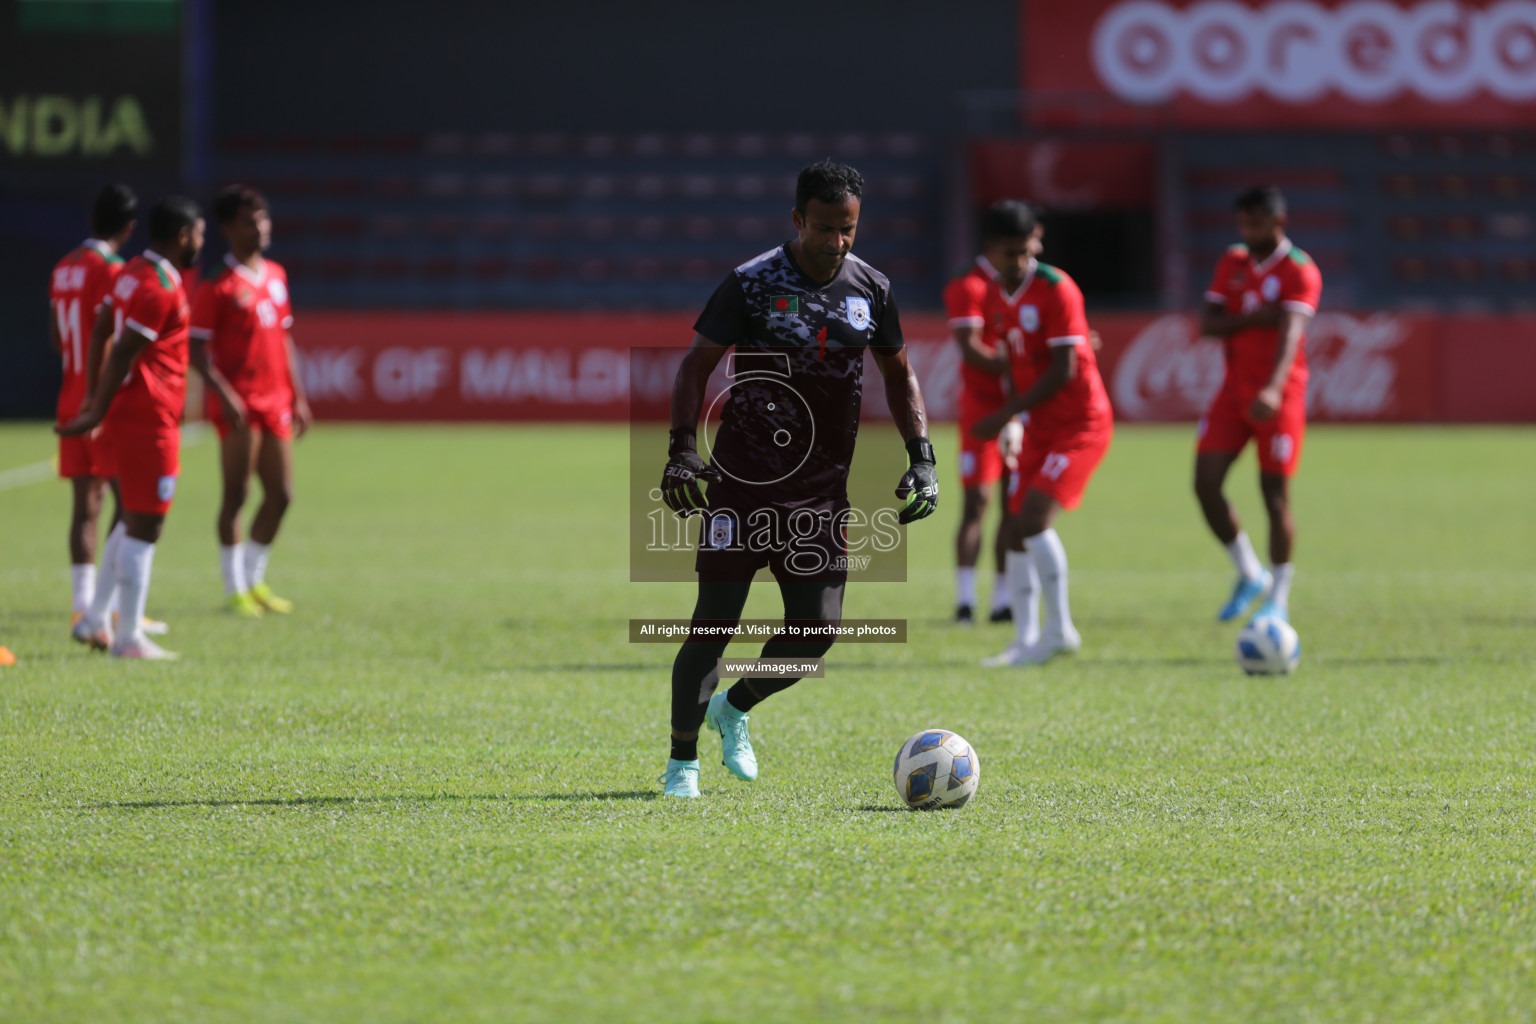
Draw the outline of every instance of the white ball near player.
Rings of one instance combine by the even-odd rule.
[[[1278,617],[1265,616],[1253,619],[1238,636],[1236,643],[1236,658],[1240,667],[1249,675],[1289,675],[1298,665],[1301,653],[1301,646],[1298,634],[1289,623]]]
[[[940,729],[928,729],[914,735],[902,744],[895,757],[894,782],[898,793],[910,808],[920,810],[961,807],[975,794],[979,781],[979,759],[967,741],[955,733]]]

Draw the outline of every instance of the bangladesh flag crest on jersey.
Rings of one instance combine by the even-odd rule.
[[[770,311],[774,314],[780,315],[791,314],[799,314],[799,295],[774,295],[769,298]]]

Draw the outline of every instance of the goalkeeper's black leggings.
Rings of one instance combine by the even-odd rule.
[[[729,640],[689,636],[673,663],[671,724],[675,731],[686,734],[698,731],[703,722],[707,704],[718,686],[718,661],[724,654]],[[804,628],[840,625],[844,584],[798,579],[779,582],[786,624]],[[715,626],[738,623],[752,583],[700,580],[698,597],[693,616],[694,629],[704,623]],[[733,706],[748,712],[756,703],[796,683],[798,678],[757,677],[740,679],[728,694]],[[760,657],[808,659],[822,657],[834,643],[833,638],[792,641],[781,631],[764,644]]]

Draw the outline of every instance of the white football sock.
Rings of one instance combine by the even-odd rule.
[[[247,588],[253,587],[263,582],[271,545],[258,543],[252,540],[247,540],[244,545],[244,571],[245,583]]]
[[[1006,555],[1007,569],[1006,577],[1017,641],[1027,646],[1038,644],[1040,632],[1039,624],[1040,590],[1038,577],[1030,553],[1009,550]]]
[[[244,546],[238,542],[232,545],[220,545],[219,552],[221,572],[226,595],[241,593],[248,589],[246,581],[244,560],[245,556]]]
[[[996,573],[992,595],[991,610],[994,612],[1011,607],[1011,593],[1008,582],[1009,578],[1007,571]]]
[[[122,594],[117,636],[121,642],[142,638],[142,620],[147,601],[155,544],[128,537],[124,537],[119,557],[119,584]]]
[[[1283,608],[1288,608],[1288,599],[1294,573],[1294,564],[1289,562],[1272,566],[1273,583],[1268,599]]]
[[[1255,551],[1246,532],[1240,531],[1234,541],[1225,546],[1238,572],[1244,579],[1251,580],[1260,578],[1263,574],[1262,564]]]
[[[972,566],[959,566],[956,570],[956,606],[973,606],[976,601],[976,581],[977,569]]]
[[[72,609],[74,613],[86,613],[91,606],[94,597],[97,571],[94,563],[71,565]]]
[[[115,605],[118,592],[118,567],[121,544],[126,539],[125,526],[119,521],[111,531],[103,547],[100,572],[97,586],[87,613],[87,619],[95,626],[105,625],[108,617]]]
[[[1068,567],[1066,551],[1055,529],[1048,529],[1039,534],[1026,539],[1027,551],[1040,582],[1044,611],[1044,635],[1047,640],[1062,640],[1075,632],[1069,608],[1068,595]]]

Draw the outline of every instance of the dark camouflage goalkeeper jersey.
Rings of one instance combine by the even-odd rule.
[[[888,278],[851,253],[831,281],[820,285],[801,272],[784,244],[737,267],[716,290],[695,324],[696,332],[718,345],[736,347],[726,358],[727,388],[706,412],[719,413],[720,425],[705,456],[724,473],[727,490],[742,488],[756,501],[789,507],[846,499],[846,485],[855,445],[862,395],[864,349],[897,352],[905,344]]]

